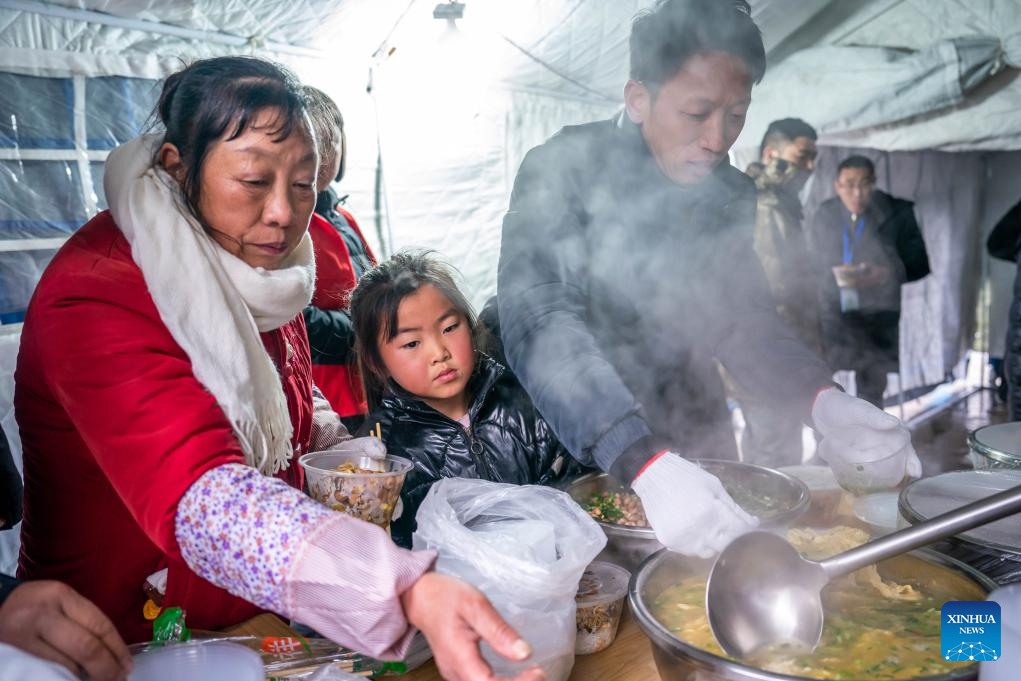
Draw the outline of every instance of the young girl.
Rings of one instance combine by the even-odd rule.
[[[352,295],[350,310],[355,331],[356,346],[370,411],[368,427],[379,422],[389,454],[405,457],[415,463],[402,488],[403,514],[390,526],[395,542],[410,547],[416,511],[433,483],[443,477],[466,477],[520,484],[546,484],[560,477],[569,456],[510,372],[478,350],[480,330],[475,313],[454,282],[449,270],[426,254],[402,252],[364,275]]]

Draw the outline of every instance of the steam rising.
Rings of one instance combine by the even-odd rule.
[[[504,226],[498,293],[503,341],[508,361],[569,450],[581,460],[608,469],[619,452],[644,434],[642,422],[669,447],[687,456],[736,458],[736,447],[717,362],[726,369],[741,390],[780,409],[806,414],[816,388],[829,379],[830,370],[804,347],[776,315],[774,301],[752,245],[755,191],[750,179],[725,164],[696,186],[681,187],[660,173],[636,127],[625,119],[568,128],[528,154],[520,169]]]

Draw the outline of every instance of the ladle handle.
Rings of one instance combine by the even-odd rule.
[[[906,528],[819,562],[827,577],[831,579],[894,556],[1021,511],[1021,485],[1015,487]]]

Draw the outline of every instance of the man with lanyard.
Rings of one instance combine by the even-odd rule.
[[[851,156],[840,163],[834,185],[837,195],[822,204],[813,217],[810,231],[821,274],[821,322],[824,353],[832,368],[854,370],[857,396],[881,407],[888,372],[898,371],[899,351],[900,288],[903,283],[918,280],[930,272],[925,245],[913,211],[913,204],[876,189],[873,162],[862,156]]]
[[[600,467],[636,490],[659,542],[678,552],[709,557],[756,523],[728,495],[720,481],[688,458],[737,454],[717,362],[753,397],[787,405],[822,433],[821,452],[828,461],[855,462],[893,454],[911,475],[921,471],[906,428],[894,417],[833,387],[830,369],[798,341],[776,314],[776,305],[752,247],[756,189],[751,179],[729,165],[727,153],[743,126],[753,87],[765,71],[765,50],[746,0],[661,0],[634,20],[630,39],[631,73],[624,89],[625,113],[613,119],[565,128],[528,154],[519,168],[504,225],[498,279],[498,306],[502,339],[508,363],[567,449],[580,461]]]

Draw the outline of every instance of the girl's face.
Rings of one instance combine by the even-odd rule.
[[[397,332],[392,340],[379,339],[381,357],[389,377],[406,390],[449,418],[456,420],[467,414],[468,402],[466,386],[474,368],[475,356],[471,332],[465,315],[437,288],[426,284],[400,302],[397,317]]]
[[[209,147],[200,174],[200,190],[197,210],[203,222],[219,245],[252,267],[274,270],[294,251],[306,232],[315,203],[316,151],[308,134],[297,127],[286,139],[277,140],[277,111],[265,110],[257,114],[241,135],[231,140],[219,139]],[[166,143],[161,150],[161,161],[165,170],[180,181],[183,175],[183,165],[176,147]]]

